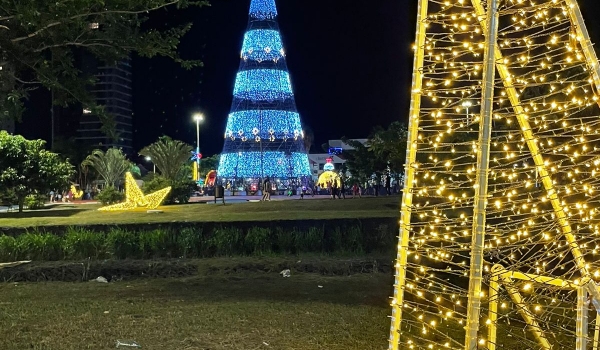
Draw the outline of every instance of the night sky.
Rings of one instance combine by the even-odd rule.
[[[408,114],[412,59],[411,45],[414,39],[417,0],[278,0],[279,22],[298,109],[304,124],[313,130],[316,138],[311,152],[320,152],[322,143],[342,137],[359,138],[367,137],[373,126],[385,126],[394,121],[405,122]],[[165,134],[195,145],[196,130],[191,115],[196,111],[205,113],[206,121],[201,127],[201,148],[205,157],[220,152],[223,144],[223,134],[231,103],[234,80],[239,64],[239,55],[246,26],[249,0],[212,0],[212,6],[184,10],[161,10],[151,15],[151,24],[162,26],[193,22],[193,27],[183,40],[180,50],[183,58],[204,60],[204,67],[187,71],[165,58],[146,59],[134,57],[133,65],[134,123],[134,149],[138,150]],[[49,107],[36,103],[17,130],[29,138],[50,138],[49,121],[47,129],[36,118],[44,118]],[[593,19],[598,10],[597,0],[579,0],[594,43],[600,36],[600,25]]]
[[[408,106],[411,63],[411,44],[414,34],[414,20],[409,20],[412,9],[397,0],[378,0],[378,6],[367,0],[350,1],[278,0],[280,26],[298,109],[304,124],[314,131],[316,140],[312,151],[321,151],[320,145],[330,139],[342,137],[366,137],[373,125],[386,125],[395,120],[404,120]],[[135,149],[139,149],[164,134],[195,144],[195,126],[190,117],[195,110],[205,113],[206,121],[201,127],[201,145],[203,154],[208,155],[221,152],[225,126],[231,103],[234,80],[240,61],[239,54],[247,24],[249,0],[214,0],[211,7],[188,10],[182,14],[173,15],[156,14],[153,20],[173,23],[191,21],[195,25],[183,42],[180,50],[185,58],[203,59],[204,68],[186,71],[165,59],[135,59],[134,66]]]

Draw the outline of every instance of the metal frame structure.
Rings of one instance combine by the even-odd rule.
[[[541,327],[535,319],[535,315],[533,313],[524,302],[521,294],[518,289],[514,286],[514,281],[517,280],[552,286],[560,289],[577,290],[576,349],[577,350],[586,350],[588,347],[588,310],[589,296],[586,286],[578,284],[574,282],[551,277],[507,271],[503,266],[497,264],[492,267],[489,288],[488,342],[487,346],[488,350],[496,350],[497,330],[496,322],[498,315],[498,294],[500,285],[504,286],[513,302],[517,307],[519,312],[540,345],[545,350],[551,350],[552,346]],[[593,349],[598,349],[600,337],[600,328],[596,327],[594,334],[593,345]],[[596,325],[600,324],[600,313],[597,313],[596,320]]]
[[[489,135],[491,128],[492,110],[491,101],[494,95],[494,72],[498,73],[528,149],[535,163],[536,175],[540,179],[557,221],[581,276],[579,283],[542,276],[509,271],[496,264],[492,269],[489,291],[488,349],[495,350],[497,337],[496,321],[498,316],[498,291],[501,284],[505,288],[542,348],[551,349],[550,343],[512,281],[520,280],[577,291],[577,339],[576,350],[587,349],[588,316],[587,311],[588,299],[592,302],[598,312],[593,344],[593,350],[600,349],[600,288],[593,280],[588,265],[573,233],[569,219],[542,157],[542,153],[534,139],[533,131],[508,68],[502,64],[504,56],[497,39],[498,21],[498,0],[488,0],[486,10],[482,0],[471,0],[482,31],[486,37],[485,71],[483,80],[482,105],[479,126],[479,149],[477,155],[477,184],[473,217],[470,276],[465,345],[465,350],[477,349],[483,276],[483,257],[487,187],[487,174],[489,170]],[[411,216],[414,210],[413,201],[417,163],[417,144],[422,93],[428,7],[429,0],[419,0],[418,5],[415,50],[404,184],[401,211],[398,251],[395,267],[395,276],[389,344],[389,349],[398,350],[406,284],[411,226]],[[576,39],[581,47],[593,79],[594,87],[600,92],[600,66],[576,0],[564,0],[569,9],[569,17],[577,35]]]

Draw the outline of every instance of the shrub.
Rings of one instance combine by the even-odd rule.
[[[105,234],[93,232],[83,228],[79,229],[75,228],[68,228],[67,232],[64,238],[63,245],[66,256],[71,259],[84,259],[91,258],[96,259],[105,257],[106,255]]]
[[[245,250],[247,254],[263,254],[272,252],[272,230],[269,228],[265,228],[255,227],[250,229],[249,229],[244,239],[244,244]]]
[[[148,194],[165,188],[171,185],[169,181],[163,177],[159,175],[154,175],[153,173],[153,176],[149,176],[145,177],[142,189],[145,194]]]
[[[296,240],[296,245],[298,252],[321,252],[323,247],[324,233],[324,228],[311,227],[306,231],[301,231],[297,233]]]
[[[277,251],[281,253],[294,254],[296,253],[295,239],[298,234],[297,229],[285,229],[277,226],[275,234],[275,240],[277,248]]]
[[[113,186],[109,186],[104,189],[98,194],[97,199],[104,205],[108,205],[120,202],[124,200],[125,199],[125,195],[114,187]]]
[[[171,184],[172,188],[168,199],[170,203],[178,203],[182,204],[188,202],[191,196],[192,191],[197,187],[193,181],[185,180],[180,180],[174,182]]]
[[[156,229],[156,230],[144,232],[140,232],[139,239],[139,248],[143,258],[157,258],[166,256],[166,252],[168,247],[169,236],[167,231],[160,229]]]
[[[2,235],[0,238],[0,262],[11,262],[17,260],[16,253],[17,255],[17,243],[14,237],[10,236]]]
[[[19,259],[34,260],[45,260],[52,261],[61,259],[63,257],[62,244],[61,240],[57,235],[41,233],[33,232],[35,233],[27,233],[18,237],[16,241],[17,251],[17,255]]]
[[[177,242],[181,253],[183,258],[194,257],[201,257],[205,254],[204,249],[205,245],[203,243],[203,233],[201,228],[197,230],[190,227],[186,227],[179,231],[179,233],[177,236]]]
[[[164,202],[165,204],[186,203],[188,202],[192,191],[195,187],[195,182],[188,180],[179,180],[171,181],[159,175],[158,175],[145,182],[144,181],[143,190],[145,194],[151,193],[162,189],[171,185],[171,190]]]
[[[25,206],[30,210],[37,210],[45,208],[46,196],[38,194],[34,194],[36,195],[29,195],[25,197],[24,206]]]
[[[133,232],[116,228],[112,228],[109,232],[106,237],[106,241],[108,253],[117,259],[136,258],[139,256],[138,240],[136,236]]]
[[[363,238],[362,231],[361,227],[355,226],[346,229],[346,234],[344,235],[343,242],[340,249],[346,252],[357,253],[364,253],[363,242]]]
[[[243,242],[242,233],[240,229],[233,227],[221,227],[214,230],[213,234],[209,241],[210,246],[214,249],[214,255],[229,256],[241,253],[242,251],[241,246]]]

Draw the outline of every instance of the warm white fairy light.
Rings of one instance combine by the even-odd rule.
[[[578,9],[574,0],[502,0],[500,4],[500,27],[497,49],[502,56],[496,77],[488,193],[484,272],[486,293],[492,267],[498,263],[509,271],[519,272],[531,280],[499,279],[497,320],[482,318],[479,343],[481,347],[490,347],[486,334],[486,324],[499,324],[499,331],[522,343],[522,348],[540,348],[540,339],[523,332],[524,315],[537,322],[540,333],[557,335],[548,338],[554,348],[574,348],[576,292],[584,271],[598,278],[600,269],[594,258],[600,246],[600,196],[600,114],[594,69],[599,63],[591,60],[573,11]],[[420,91],[418,114],[411,117],[411,122],[418,121],[417,151],[414,180],[412,184],[413,201],[410,212],[410,236],[402,312],[402,334],[398,344],[391,344],[391,348],[428,349],[463,348],[473,213],[485,37],[479,13],[484,5],[478,0],[421,1],[421,7],[427,2],[426,34],[422,50],[424,58]],[[514,301],[520,296],[528,312],[518,312]],[[487,294],[483,296],[483,317],[487,311]],[[574,245],[582,253],[581,258],[574,259]],[[553,284],[552,278],[560,280],[563,285]],[[544,281],[533,276],[552,277]],[[519,294],[511,299],[509,291]]]

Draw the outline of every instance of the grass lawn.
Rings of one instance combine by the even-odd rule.
[[[0,213],[0,227],[23,227],[55,225],[149,223],[211,221],[223,222],[238,221],[289,220],[361,218],[380,218],[399,217],[399,196],[387,197],[338,200],[319,199],[309,200],[292,200],[265,202],[252,202],[228,204],[224,205],[204,204],[200,203],[160,207],[165,212],[149,214],[145,210],[122,212],[99,212],[96,205],[58,205],[51,209],[34,211],[27,211],[23,213]]]
[[[290,278],[283,278],[274,272],[247,272],[175,279],[145,279],[104,284],[94,282],[78,283],[9,283],[0,285],[0,349],[54,349],[69,350],[92,349],[114,349],[117,340],[136,340],[144,349],[219,350],[223,349],[364,350],[387,348],[390,309],[388,303],[392,282],[392,275],[379,273],[332,277],[295,272]]]
[[[93,282],[0,283],[0,349],[72,350],[89,349],[99,350],[114,348],[117,340],[133,340],[142,345],[143,349],[222,350],[228,349],[353,350],[386,349],[389,326],[389,297],[392,293],[393,275],[389,272],[383,273],[368,268],[359,272],[353,266],[368,262],[369,258],[306,256],[301,257],[252,257],[203,259],[186,262],[198,265],[194,276],[171,278],[140,278],[123,272],[108,284]],[[522,321],[500,324],[498,335],[503,350],[538,349]],[[575,344],[572,330],[553,334],[551,341],[558,348],[573,349]],[[444,333],[452,334],[459,344],[464,337],[462,326],[452,326],[431,334],[432,340]],[[419,339],[422,328],[413,317],[417,314],[405,313],[404,317],[413,325],[407,330]],[[284,278],[277,272],[286,268],[293,270],[290,278]],[[130,264],[148,264],[150,261],[129,261]],[[320,271],[323,275],[305,271]]]

